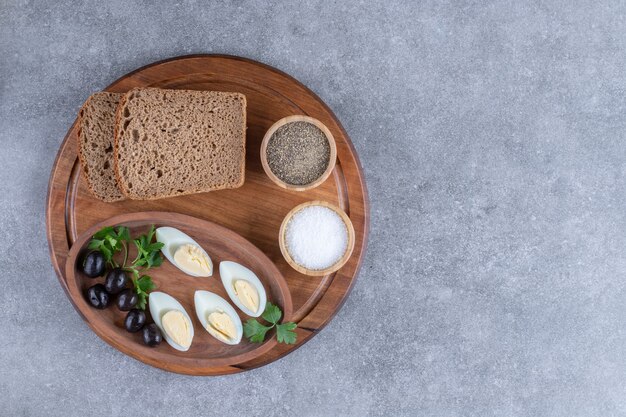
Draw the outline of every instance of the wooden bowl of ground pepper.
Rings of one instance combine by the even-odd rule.
[[[329,129],[319,120],[304,115],[296,115],[283,118],[272,125],[265,135],[261,145],[261,160],[263,168],[270,179],[280,187],[296,191],[305,191],[316,187],[325,181],[330,175],[335,166],[336,158],[336,146],[334,138]]]

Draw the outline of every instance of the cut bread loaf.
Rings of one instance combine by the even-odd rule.
[[[130,199],[147,200],[238,187],[244,184],[246,111],[246,97],[238,93],[141,88],[129,91],[121,100],[117,109],[114,153],[115,169],[118,185],[123,194]]]
[[[87,186],[94,196],[106,202],[111,202],[125,199],[118,187],[114,167],[114,145],[115,113],[119,102],[123,94],[100,92],[91,95],[82,107],[79,113],[78,148],[78,153]]]

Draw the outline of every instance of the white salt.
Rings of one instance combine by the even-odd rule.
[[[287,225],[286,234],[286,244],[288,252],[296,263],[308,269],[317,270],[328,268],[338,262],[347,250],[348,242],[348,230],[343,220],[335,211],[323,206],[308,206],[295,213]]]

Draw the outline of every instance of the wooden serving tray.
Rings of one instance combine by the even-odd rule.
[[[241,235],[257,247],[272,261],[287,283],[293,306],[291,320],[297,322],[297,343],[293,345],[275,344],[268,350],[258,349],[253,357],[244,357],[235,363],[207,366],[176,366],[170,362],[150,361],[127,350],[123,351],[147,363],[175,372],[196,375],[217,375],[239,372],[267,364],[283,356],[306,342],[327,324],[341,307],[355,281],[366,248],[369,220],[367,192],[361,167],[350,139],[332,112],[316,95],[290,76],[266,65],[239,57],[212,55],[193,55],[155,63],[127,74],[109,86],[106,91],[124,92],[135,87],[146,86],[165,88],[240,92],[247,96],[246,178],[242,188],[151,201],[127,201],[104,203],[91,196],[81,175],[76,146],[77,125],[75,121],[64,139],[51,172],[47,204],[47,235],[52,261],[60,282],[77,311],[87,320],[81,312],[79,295],[69,290],[69,275],[66,271],[66,263],[70,250],[79,236],[95,225],[117,215],[149,211],[180,213],[216,223]],[[320,187],[304,192],[286,190],[275,185],[265,174],[261,165],[259,151],[264,134],[274,122],[286,116],[299,114],[307,115],[322,121],[332,132],[337,144],[337,162],[332,174]],[[294,206],[312,200],[324,200],[339,206],[349,215],[355,230],[355,246],[352,256],[338,272],[320,277],[306,276],[296,271],[287,264],[280,251],[278,238],[281,221]]]
[[[65,266],[67,287],[74,304],[88,324],[100,337],[119,350],[148,364],[169,370],[184,373],[209,373],[217,368],[247,361],[266,353],[277,344],[275,337],[268,337],[263,344],[251,343],[244,338],[238,345],[232,346],[219,342],[204,329],[197,318],[194,305],[194,294],[196,290],[207,290],[230,300],[219,275],[219,262],[224,261],[234,261],[251,269],[259,278],[267,292],[268,300],[281,308],[287,321],[291,318],[293,311],[291,296],[287,283],[272,261],[251,243],[234,232],[212,222],[177,213],[163,212],[138,212],[116,216],[94,225],[79,236],[70,250]],[[103,310],[91,308],[84,295],[86,290],[97,282],[103,282],[102,278],[90,279],[78,270],[80,256],[87,251],[87,244],[94,233],[104,227],[122,225],[130,228],[132,237],[147,232],[150,225],[175,227],[191,237],[210,254],[214,267],[213,277],[207,278],[192,277],[181,272],[168,261],[164,261],[162,266],[148,271],[158,290],[169,294],[181,303],[191,318],[195,331],[194,339],[189,351],[181,352],[164,343],[154,349],[142,344],[140,333],[132,334],[126,331],[123,324],[126,314],[112,305]],[[243,322],[250,318],[236,308]],[[137,253],[132,247],[131,260]]]

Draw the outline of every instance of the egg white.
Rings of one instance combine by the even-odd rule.
[[[222,261],[219,266],[220,275],[223,285],[234,304],[242,311],[249,316],[254,317],[258,317],[264,312],[267,299],[266,292],[259,278],[249,269],[235,262],[229,261]],[[257,291],[259,295],[259,307],[256,312],[249,309],[240,301],[235,291],[233,284],[234,280],[244,280],[249,282]]]
[[[190,347],[184,347],[173,341],[165,331],[162,324],[162,318],[168,311],[175,310],[181,311],[188,321],[190,325],[191,339],[193,343],[194,331],[193,322],[188,314],[181,304],[174,297],[162,292],[153,292],[149,294],[149,307],[150,313],[157,327],[161,330],[163,337],[170,346],[180,351],[187,351]]]
[[[168,261],[185,273],[192,276],[199,277],[207,277],[212,276],[213,270],[213,265],[212,261],[205,250],[195,241],[189,236],[183,232],[173,227],[160,227],[156,229],[156,240],[164,244],[163,248],[161,250],[162,254],[166,257]],[[183,268],[176,263],[174,256],[177,249],[186,244],[190,244],[199,247],[209,260],[209,264],[211,273],[207,275],[198,275]]]
[[[223,343],[234,345],[240,343],[243,333],[243,328],[241,320],[233,307],[224,299],[218,295],[207,291],[199,290],[194,293],[194,303],[197,316],[202,325],[211,336]],[[227,341],[215,333],[217,333],[208,323],[208,315],[216,311],[222,311],[230,317],[234,324],[237,332],[236,337],[232,340]]]

